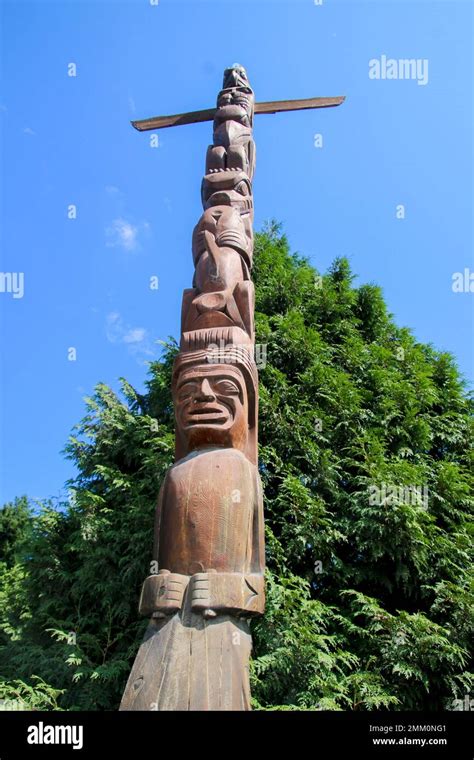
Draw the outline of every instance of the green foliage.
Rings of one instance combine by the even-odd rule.
[[[372,284],[355,287],[347,260],[336,260],[326,275],[320,276],[305,259],[290,253],[287,240],[274,223],[255,238],[256,342],[267,344],[267,365],[260,370],[260,468],[265,494],[267,566],[267,607],[265,616],[252,624],[254,647],[251,673],[254,708],[297,710],[450,709],[453,700],[470,693],[472,681],[469,645],[473,632],[471,512],[472,508],[472,406],[451,356],[417,342],[409,330],[397,327],[387,310],[380,289]],[[150,567],[155,499],[174,450],[171,368],[176,345],[172,340],[164,349],[162,359],[151,364],[145,394],[138,394],[123,379],[121,398],[100,383],[65,451],[79,472],[69,485],[72,496],[67,503],[47,503],[34,513],[22,498],[0,510],[0,688],[0,696],[51,709],[116,709],[146,623],[137,619],[139,588]],[[422,499],[416,498],[415,488],[424,489]]]
[[[6,503],[2,508],[0,512],[0,560],[10,567],[21,559],[28,542],[31,530],[30,508],[26,497],[22,497],[14,499],[14,502]]]
[[[45,683],[40,677],[31,676],[32,684],[25,683],[20,679],[16,679],[10,683],[0,680],[0,710],[10,711],[47,710],[60,710],[57,702],[58,698],[63,692],[52,687]]]

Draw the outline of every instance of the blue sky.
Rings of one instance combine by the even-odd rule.
[[[117,378],[123,376],[140,389],[146,376],[146,362],[160,354],[160,341],[178,333],[182,290],[192,281],[191,232],[201,213],[200,188],[206,148],[211,139],[210,122],[160,131],[158,148],[151,148],[149,133],[138,134],[129,124],[130,119],[211,107],[220,88],[223,68],[236,61],[245,64],[258,101],[345,94],[348,100],[341,108],[256,117],[257,167],[254,185],[256,230],[272,216],[282,222],[293,249],[307,256],[323,272],[337,255],[348,255],[359,282],[379,283],[398,324],[411,327],[418,339],[454,353],[466,378],[473,379],[472,292],[453,293],[452,273],[473,270],[472,101],[472,6],[470,2],[370,2],[325,0],[318,6],[313,0],[216,2],[170,0],[122,2],[6,2],[2,5],[1,94],[0,98],[2,183],[0,213],[2,273],[24,273],[23,297],[0,291],[2,343],[1,368],[1,502],[25,493],[34,499],[58,496],[74,470],[60,453],[74,424],[84,415],[84,398],[100,380],[117,388]],[[428,79],[369,79],[369,60],[382,58],[428,60]],[[77,207],[77,219],[68,219],[68,205]],[[160,278],[158,290],[149,289],[152,276]],[[314,134],[323,135],[323,147],[315,147]],[[76,64],[76,77],[67,76],[69,63]],[[397,219],[396,208],[405,206],[405,219]],[[70,347],[76,349],[76,361],[67,359]]]

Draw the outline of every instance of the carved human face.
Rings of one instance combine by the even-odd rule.
[[[178,430],[187,440],[189,450],[211,445],[224,446],[243,449],[246,445],[248,425],[248,413],[247,392],[243,376],[236,366],[224,365],[198,365],[182,371],[179,376],[175,396],[176,419]]]

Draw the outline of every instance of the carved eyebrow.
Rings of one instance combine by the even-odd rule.
[[[227,381],[231,382],[237,386],[238,387],[240,387],[240,381],[232,375],[228,374],[221,374],[223,375],[219,375],[216,379],[216,382]]]
[[[214,383],[219,383],[224,381],[233,383],[232,384],[241,391],[242,387],[238,379],[233,377],[232,375],[222,375],[216,376],[211,374],[209,375],[205,374],[203,377],[198,379],[194,378],[184,379],[178,383],[177,390],[181,389],[187,385],[199,385],[204,377]]]
[[[220,377],[215,380],[216,384],[220,383],[227,382],[235,386],[235,387],[240,389],[240,386],[237,381],[230,377],[224,376],[226,377]]]
[[[177,392],[181,391],[181,390],[187,386],[197,386],[199,383],[199,381],[192,379],[188,379],[190,380],[185,380],[179,383],[177,387]]]

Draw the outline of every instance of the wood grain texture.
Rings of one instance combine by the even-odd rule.
[[[181,612],[163,620],[151,620],[136,658],[125,689],[120,707],[120,711],[205,711],[250,710],[250,696],[248,664],[251,648],[251,637],[247,622],[225,614],[209,621],[191,611],[187,605]]]
[[[344,102],[346,96],[339,96],[335,97],[320,97],[304,99],[259,102],[255,104],[255,113],[260,114],[274,114],[279,112],[288,111],[332,107],[338,106]],[[214,108],[166,116],[157,116],[142,120],[136,120],[131,122],[132,126],[139,131],[145,131],[214,120],[216,109]]]
[[[236,64],[225,70],[216,108],[131,122],[139,132],[213,120],[212,145],[208,145],[201,195],[203,213],[192,235],[192,250],[195,269],[192,286],[183,293],[180,347],[173,364],[172,392],[175,415],[175,459],[161,485],[155,517],[155,539],[151,575],[144,581],[139,610],[151,618],[123,696],[120,710],[250,710],[249,663],[252,642],[247,619],[265,613],[265,561],[263,495],[258,466],[258,373],[255,359],[254,292],[251,276],[253,257],[253,197],[252,182],[256,156],[252,132],[255,113],[264,114],[339,106],[345,97],[324,97],[256,103],[244,67]]]

